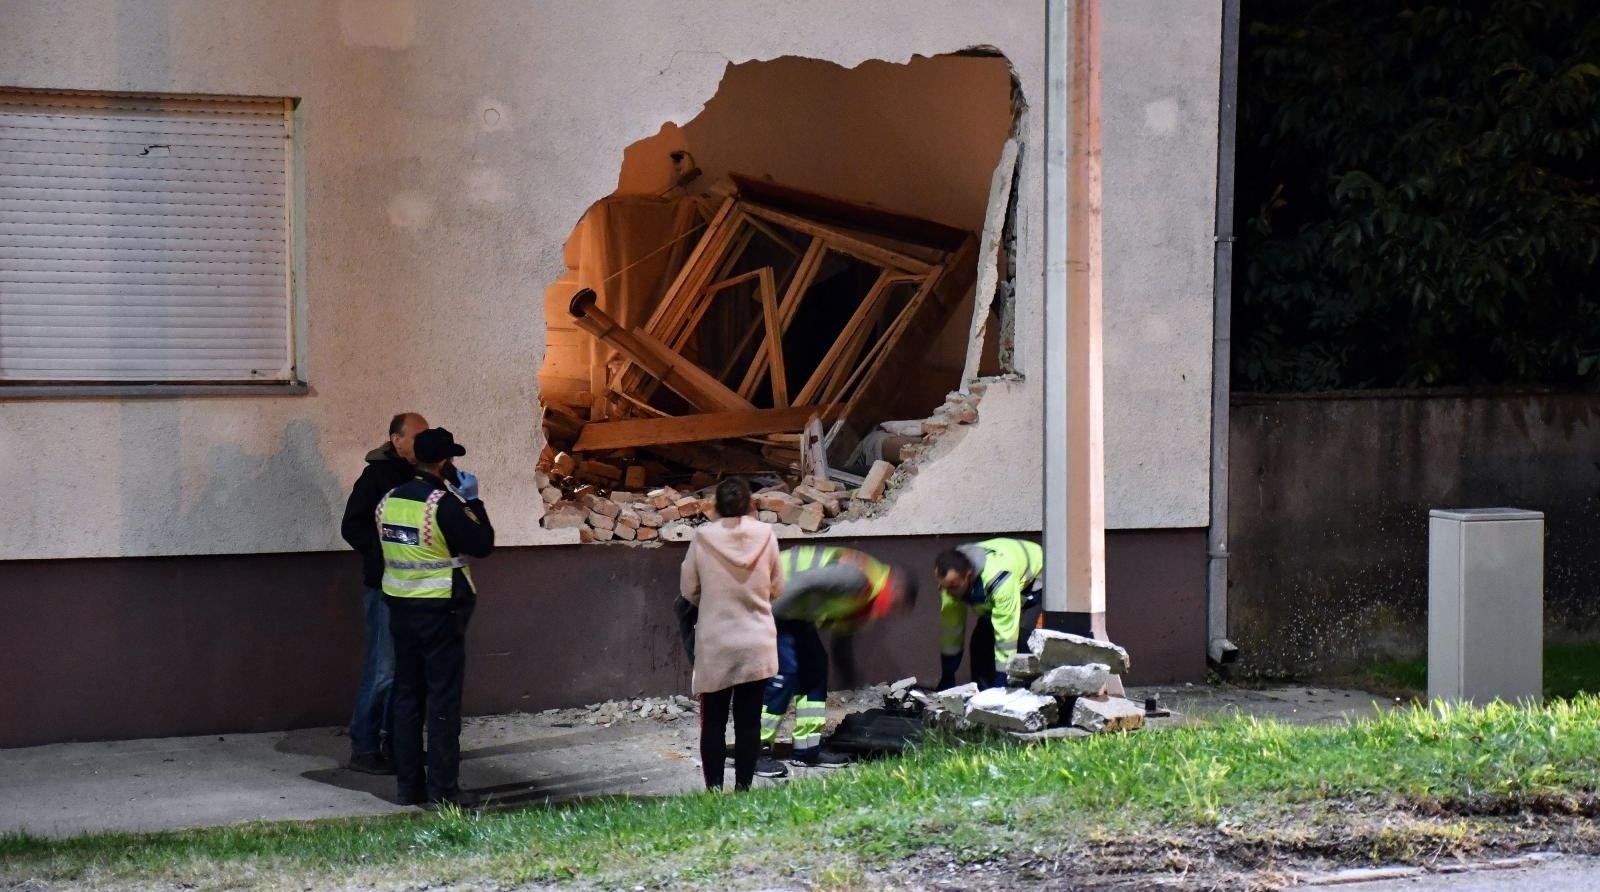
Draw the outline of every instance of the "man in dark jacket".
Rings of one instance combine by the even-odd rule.
[[[341,526],[343,539],[363,557],[363,601],[366,635],[366,651],[356,705],[350,723],[351,756],[348,766],[353,770],[374,774],[394,774],[384,738],[390,733],[390,698],[394,674],[394,659],[389,614],[381,588],[383,557],[374,516],[381,499],[392,489],[414,479],[414,437],[429,427],[425,419],[414,412],[395,415],[389,425],[389,442],[367,454],[366,464],[348,499]]]
[[[399,801],[403,804],[451,803],[465,807],[476,804],[476,798],[459,788],[459,741],[465,658],[465,631],[476,602],[476,589],[468,559],[486,557],[494,548],[494,532],[473,475],[453,467],[453,459],[466,454],[447,429],[425,429],[415,439],[416,476],[382,498],[376,519],[385,561],[381,584],[390,612],[395,654],[395,680],[393,692],[394,755]],[[426,755],[423,744],[424,725],[427,733]]]

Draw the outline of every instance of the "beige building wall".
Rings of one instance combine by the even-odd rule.
[[[538,528],[541,501],[534,487],[536,382],[544,351],[543,289],[563,271],[562,244],[588,205],[616,188],[624,149],[670,123],[694,120],[730,64],[794,55],[851,66],[986,46],[1006,54],[1031,105],[1022,133],[1018,357],[1025,382],[989,393],[983,421],[907,491],[891,515],[849,532],[879,534],[1028,530],[1040,527],[1039,327],[1042,242],[1043,4],[1004,0],[889,3],[704,0],[694,3],[351,0],[86,0],[66,5],[0,0],[0,87],[298,97],[303,188],[297,197],[305,253],[300,360],[309,396],[239,398],[6,400],[0,391],[0,463],[12,502],[0,536],[0,559],[339,550],[337,522],[347,487],[393,411],[412,408],[458,433],[505,545],[566,541]],[[1106,373],[1108,525],[1129,528],[1204,526],[1209,410],[1211,189],[1214,176],[1219,4],[1120,1],[1106,4]]]

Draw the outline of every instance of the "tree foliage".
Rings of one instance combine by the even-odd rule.
[[[1574,385],[1600,376],[1600,0],[1472,0],[1432,3],[1397,0],[1245,0],[1241,40],[1236,231],[1239,237],[1233,336],[1235,388],[1268,391],[1500,384]]]

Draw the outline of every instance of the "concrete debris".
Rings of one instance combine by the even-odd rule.
[[[965,716],[964,710],[959,712],[949,710],[936,705],[922,713],[923,722],[929,726],[944,731],[958,733],[972,730],[975,726]]]
[[[651,719],[660,722],[673,722],[698,714],[698,704],[695,699],[679,695],[667,697],[609,701],[576,708],[549,710],[559,720],[564,720],[574,724],[583,723],[606,726],[621,722]]]
[[[1040,658],[1042,668],[1047,671],[1060,666],[1102,663],[1108,666],[1112,674],[1121,675],[1125,674],[1129,665],[1129,656],[1124,648],[1108,642],[1101,642],[1091,638],[1045,629],[1035,629],[1029,637],[1029,650]]]
[[[963,685],[938,692],[935,696],[936,702],[940,708],[950,712],[964,715],[968,702],[975,695],[980,691],[976,683],[968,683]]]
[[[1050,670],[1032,682],[1030,689],[1037,694],[1061,697],[1098,696],[1104,691],[1111,674],[1108,666],[1100,662],[1076,666],[1059,666]]]
[[[1020,686],[1024,685],[1040,676],[1043,672],[1038,655],[1030,653],[1019,653],[1013,655],[1008,661],[1005,671],[1008,678]]]
[[[1100,699],[1089,697],[1078,697],[1074,702],[1071,719],[1071,725],[1092,732],[1107,732],[1133,730],[1143,727],[1146,713],[1141,705],[1119,697]]]
[[[665,524],[659,532],[660,538],[665,541],[678,542],[688,541],[693,536],[693,526],[686,522],[678,521]]]
[[[1009,688],[993,688],[978,692],[968,701],[965,717],[969,722],[1003,730],[1033,732],[1040,731],[1055,723],[1059,715],[1059,706],[1054,698],[1034,694],[1026,690]]]
[[[887,709],[905,712],[919,712],[926,708],[933,700],[916,688],[917,682],[916,677],[908,677],[893,683],[884,691],[882,698],[883,705]]]

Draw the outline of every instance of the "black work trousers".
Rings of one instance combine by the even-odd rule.
[[[734,724],[735,744],[734,753],[736,790],[748,790],[753,779],[756,762],[760,752],[760,712],[768,680],[761,679],[700,695],[700,749],[705,783],[708,791],[723,788],[726,753],[725,733],[731,709]]]
[[[464,635],[473,606],[455,603],[448,609],[439,609],[433,605],[413,606],[394,598],[389,599],[395,663],[391,711],[393,734],[392,749],[400,801],[411,803],[443,800],[459,793],[460,729],[465,656]],[[427,730],[426,763],[424,767],[423,725]]]
[[[984,689],[1005,683],[1006,679],[995,669],[995,633],[991,616],[979,615],[969,641],[969,655],[972,680]],[[1026,653],[1028,640],[1037,623],[1042,608],[1037,604],[1024,606],[1020,617],[1019,634],[1016,648],[1019,653]]]

